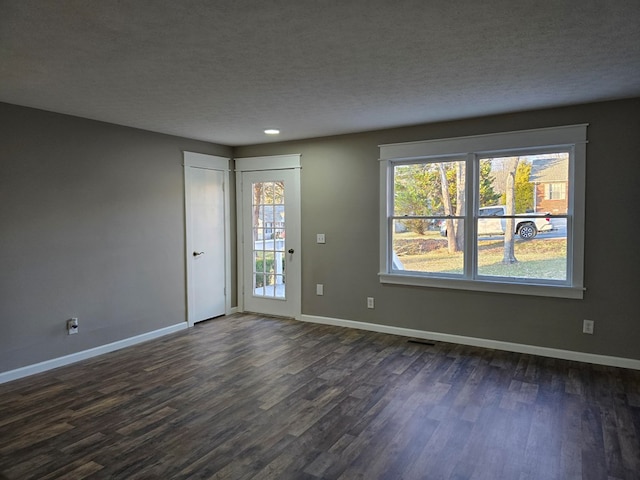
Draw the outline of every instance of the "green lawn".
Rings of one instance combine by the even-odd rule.
[[[482,275],[564,280],[566,273],[566,239],[562,238],[545,239],[539,236],[537,240],[527,241],[516,240],[515,253],[518,262],[510,265],[503,264],[503,240],[487,241],[481,240],[478,245],[478,273]],[[405,240],[410,244],[423,242],[428,239],[432,242],[439,238],[438,248],[433,248],[429,251],[417,254],[405,254],[397,253],[406,270],[435,273],[462,273],[463,267],[463,259],[461,251],[453,254],[448,252],[446,239],[442,238],[435,232],[430,232],[426,235],[422,236],[410,233],[406,234],[396,235],[396,240]]]

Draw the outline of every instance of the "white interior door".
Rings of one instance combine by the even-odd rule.
[[[227,273],[228,255],[226,250],[228,229],[225,211],[225,180],[228,173],[224,171],[185,164],[185,184],[187,227],[187,248],[186,252],[188,293],[188,321],[190,325],[197,322],[225,314],[227,307]]]
[[[242,236],[241,244],[242,260],[242,303],[245,311],[296,318],[300,317],[300,279],[301,275],[300,238],[300,216],[299,169],[290,169],[247,171],[239,172],[241,185],[239,202]]]

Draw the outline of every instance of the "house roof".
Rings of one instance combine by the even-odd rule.
[[[532,162],[532,167],[530,177],[531,182],[543,183],[564,182],[568,181],[568,159],[552,158],[546,158],[544,159],[539,159]]]
[[[282,129],[278,140],[290,140],[549,107],[640,96],[640,5],[639,1],[565,0],[546,2],[415,0],[353,0],[338,2],[267,0],[210,1],[141,0],[112,2],[100,0],[2,0],[0,22],[0,101],[230,145],[272,142],[262,131],[270,126]]]
[[[568,161],[562,154],[556,155],[552,154],[548,156],[531,156],[527,157],[527,162],[531,164],[531,171],[529,177],[529,182],[544,183],[564,182],[568,181]],[[493,187],[496,192],[501,194],[505,193],[507,172],[503,167],[502,163],[499,161],[493,164],[491,174],[493,178]]]

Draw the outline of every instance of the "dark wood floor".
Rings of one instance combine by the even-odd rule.
[[[411,343],[402,337],[246,315],[240,315],[211,321],[167,337],[0,386],[0,479],[156,479],[189,478],[242,479],[515,479],[520,480],[575,479],[640,479],[640,372],[441,343],[432,346]]]

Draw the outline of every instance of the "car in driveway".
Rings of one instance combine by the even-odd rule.
[[[506,218],[500,218],[506,215],[506,206],[502,205],[483,207],[479,209],[478,232],[478,236],[505,235]],[[536,216],[529,213],[525,214],[516,214],[515,234],[519,235],[522,239],[527,240],[535,238],[539,232],[547,232],[553,230],[553,225],[550,218],[544,215]],[[440,227],[440,234],[447,237],[447,221],[442,219]]]

